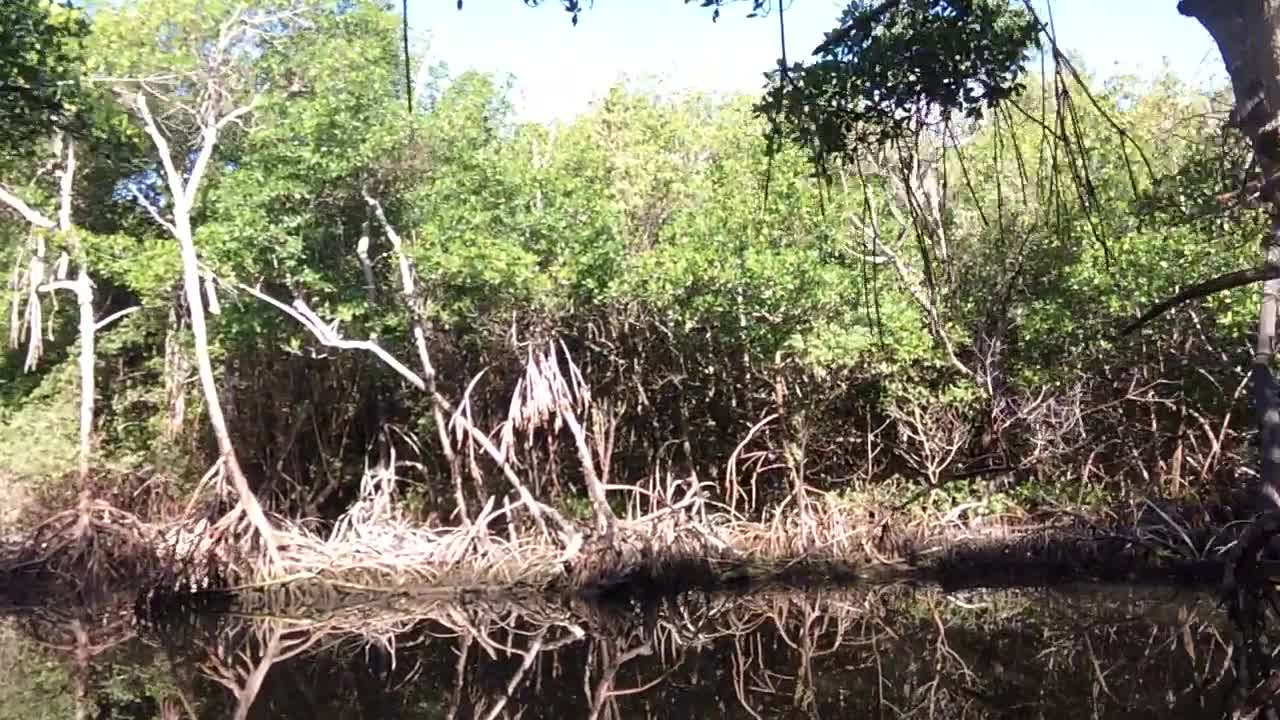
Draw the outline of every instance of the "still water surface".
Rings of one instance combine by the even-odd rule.
[[[1228,716],[1233,677],[1226,620],[1209,595],[1166,589],[1096,587],[944,593],[936,589],[890,586],[810,592],[692,595],[647,606],[587,603],[562,599],[381,597],[274,598],[178,621],[138,622],[131,607],[66,610],[30,609],[6,616],[0,636],[0,718],[522,718],[526,720],[585,718],[1215,718]]]

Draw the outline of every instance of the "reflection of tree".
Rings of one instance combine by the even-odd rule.
[[[169,624],[143,624],[142,640],[168,647],[181,692],[168,692],[166,717],[396,717],[465,720],[662,717],[842,717],[878,708],[880,716],[965,718],[1025,716],[1056,717],[1203,714],[1228,696],[1233,650],[1210,598],[1165,599],[1103,591],[1070,595],[1008,590],[963,596],[901,586],[810,593],[690,594],[649,606],[596,604],[558,596],[500,597],[472,591],[375,597],[332,594],[323,611],[286,597],[261,597],[194,624],[177,617]],[[63,641],[49,645],[72,666],[93,664],[103,656],[76,651],[102,644],[69,617],[40,634]]]
[[[1260,560],[1280,532],[1280,514],[1274,513],[1255,522],[1240,538],[1226,577],[1226,602],[1232,623],[1235,673],[1234,692],[1235,718],[1280,718],[1280,662],[1276,659],[1280,650],[1280,594],[1273,578],[1275,571]]]
[[[666,659],[664,669],[651,679],[623,688],[617,687],[618,672],[628,663],[639,658],[651,657],[654,653],[652,641],[646,638],[643,632],[637,630],[618,637],[606,637],[589,645],[585,664],[584,687],[588,696],[591,720],[619,720],[625,716],[619,708],[618,697],[642,694],[661,683],[681,665],[683,658],[682,652]]]
[[[451,663],[438,669],[449,681],[449,718],[586,717],[603,720],[646,715],[664,716],[663,708],[697,707],[725,717],[834,717],[846,712],[848,704],[870,698],[884,711],[898,717],[1072,716],[1085,705],[1100,716],[1148,708],[1176,708],[1203,701],[1223,679],[1229,650],[1204,608],[1163,606],[1144,601],[1113,607],[1114,617],[1081,616],[1073,603],[1086,607],[1099,598],[1087,596],[1054,607],[1042,597],[1005,591],[974,602],[939,593],[892,587],[817,594],[689,595],[642,612],[533,600],[406,604],[397,625],[415,625],[403,638],[430,637],[426,645],[448,643]],[[370,629],[395,617],[393,612],[376,620],[366,611],[342,621],[333,616],[312,631],[375,635]],[[717,698],[736,698],[737,708],[723,706]],[[577,700],[562,688],[582,687]]]
[[[75,715],[76,720],[90,717],[93,660],[99,655],[133,638],[128,615],[95,616],[80,606],[55,606],[32,609],[23,614],[22,623],[40,647],[69,658],[74,687]]]
[[[37,606],[0,603],[0,616],[20,640],[13,649],[22,658],[6,671],[0,685],[22,685],[25,678],[13,677],[13,672],[43,665],[46,658],[56,659],[64,667],[70,688],[71,716],[77,718],[117,717],[120,704],[129,702],[128,693],[138,688],[145,693],[157,713],[165,720],[197,717],[193,705],[193,694],[180,669],[171,665],[165,657],[138,651],[132,599],[97,594],[93,604],[78,602],[76,597],[56,596]],[[54,717],[47,705],[27,708],[5,708],[2,717]]]
[[[319,659],[349,659],[368,654],[375,646],[396,661],[397,648],[429,645],[440,651],[445,643],[456,642],[457,654],[446,717],[500,718],[540,657],[585,638],[566,607],[545,601],[508,599],[491,601],[452,594],[434,599],[421,597],[362,597],[339,602],[336,595],[328,595],[329,609],[322,611],[298,605],[288,593],[251,603],[253,613],[235,612],[223,615],[202,632],[187,632],[185,654],[191,657],[202,674],[230,692],[236,720],[250,717],[271,668],[300,656],[309,664]],[[518,666],[500,683],[492,682],[498,666],[494,662],[503,657],[519,657]],[[411,658],[398,689],[405,690],[411,679],[423,673],[423,657]],[[482,684],[467,681],[479,667],[485,667],[489,676]],[[491,662],[487,665],[471,662],[477,654]],[[167,629],[155,634],[175,637],[178,632]],[[336,698],[311,698],[317,705]]]
[[[222,644],[212,650],[200,666],[206,675],[231,691],[237,704],[233,720],[244,720],[261,688],[267,672],[273,665],[310,649],[322,636],[305,628],[290,630],[277,623],[268,622],[247,626],[244,632],[248,637],[234,644],[234,649],[227,652]]]

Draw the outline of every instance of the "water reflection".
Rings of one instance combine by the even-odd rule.
[[[820,592],[692,595],[648,606],[590,603],[566,598],[402,595],[375,599],[354,593],[273,597],[207,614],[196,621],[106,625],[102,618],[12,613],[0,691],[0,716],[41,717],[18,706],[56,666],[82,717],[247,718],[626,718],[1063,717],[1222,717],[1230,714],[1235,674],[1228,621],[1209,596],[1170,591],[1111,588],[997,591],[948,594],[932,589],[895,586]]]

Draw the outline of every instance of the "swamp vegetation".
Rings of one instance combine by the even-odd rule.
[[[994,0],[854,1],[810,60],[768,73],[761,98],[676,94],[645,82],[617,86],[579,118],[547,125],[518,121],[503,77],[451,72],[404,32],[396,9],[376,0],[146,0],[82,5],[18,0],[0,6],[0,126],[0,261],[8,274],[0,373],[0,602],[10,668],[0,713],[93,717],[635,717],[666,717],[694,702],[707,717],[827,716],[870,705],[891,716],[1103,716],[1250,716],[1272,705],[1277,620],[1268,543],[1280,532],[1280,399],[1271,370],[1280,279],[1276,216],[1280,79],[1253,48],[1280,44],[1273,21],[1185,0],[1177,7],[1215,36],[1231,75],[1231,89],[1195,88],[1174,75],[1098,77],[1063,48],[1029,3]],[[34,709],[52,687],[67,691],[67,707]],[[784,9],[756,0],[753,10],[782,23]]]

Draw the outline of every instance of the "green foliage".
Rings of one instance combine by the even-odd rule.
[[[1039,23],[1020,4],[1002,0],[859,0],[846,7],[837,27],[816,50],[817,61],[781,69],[774,74],[774,86],[760,108],[773,115],[802,146],[811,147],[819,159],[840,155],[861,143],[900,139],[933,118],[945,118],[954,113],[972,119],[1020,90],[1027,52],[1038,43]]]
[[[975,430],[959,457],[970,460],[999,400],[1082,382],[1105,404],[1114,375],[1140,371],[1177,386],[1194,408],[1222,418],[1231,403],[1210,388],[1234,371],[1234,343],[1250,326],[1249,290],[1214,297],[1160,321],[1161,342],[1116,342],[1111,330],[1190,281],[1247,264],[1261,219],[1247,209],[1222,209],[1214,197],[1242,185],[1248,152],[1205,111],[1211,100],[1167,77],[1148,85],[1123,77],[1094,89],[1098,107],[1083,102],[1079,81],[1023,77],[1023,56],[1035,43],[1034,19],[999,0],[853,3],[816,64],[776,77],[794,142],[782,142],[748,97],[723,100],[632,85],[616,87],[587,114],[552,126],[519,123],[502,78],[425,67],[436,80],[411,114],[404,107],[398,16],[382,2],[329,4],[240,39],[224,52],[225,102],[254,110],[224,130],[194,210],[200,261],[225,280],[256,286],[287,304],[298,298],[350,338],[372,338],[401,359],[414,357],[396,257],[364,194],[379,200],[414,266],[440,382],[453,398],[483,369],[472,405],[481,426],[503,419],[527,341],[563,337],[590,383],[619,410],[616,477],[648,476],[654,459],[687,442],[703,477],[716,478],[749,429],[769,414],[786,418],[756,437],[783,458],[812,447],[807,480],[819,486],[873,469],[850,467],[870,432],[897,406],[941,405]],[[106,462],[166,465],[205,446],[191,373],[165,353],[186,336],[177,246],[134,195],[164,207],[159,160],[121,97],[104,92],[81,96],[95,132],[82,145],[74,218],[87,265],[95,278],[99,317],[136,305],[142,309],[100,336],[98,439]],[[290,502],[321,494],[336,508],[348,499],[383,422],[435,441],[429,404],[366,355],[323,348],[287,315],[223,284],[210,323],[215,364],[237,441],[260,486]],[[222,26],[234,13],[278,10],[276,1],[140,0],[99,8],[75,71],[129,78],[165,78],[152,106],[181,155],[199,139],[188,98]],[[0,363],[0,473],[54,475],[74,460],[74,314],[61,311],[49,325],[49,363],[27,375],[15,351]],[[1109,487],[1089,487],[1070,495],[1072,456],[1045,476],[997,492],[977,481],[940,492],[937,503],[983,502],[983,513],[1074,497],[1083,503],[1115,499]],[[0,167],[0,176],[37,206],[52,208],[57,189],[41,145],[40,155]],[[427,449],[413,502],[449,497],[448,469]],[[0,261],[11,268],[30,239],[7,215],[0,227]],[[1169,412],[1144,446],[1164,453],[1177,419]],[[184,415],[190,436],[172,442],[161,431],[172,414]],[[550,461],[557,489],[574,487],[574,470]],[[760,481],[769,493],[784,494],[790,476],[777,471]],[[1124,418],[1089,430],[1109,437],[1139,424]],[[902,163],[915,165],[914,187],[901,183]],[[68,238],[50,236],[52,254],[69,249]],[[815,179],[810,162],[816,149],[826,175]],[[915,135],[927,117],[949,121]],[[886,456],[896,452],[891,428],[883,436]],[[367,245],[369,286],[359,251]]]
[[[0,474],[31,480],[59,476],[76,468],[78,403],[76,366],[73,360],[63,362],[43,375],[32,391],[11,404],[0,406]],[[6,362],[22,362],[15,352],[6,355]]]
[[[592,521],[594,517],[594,512],[592,504],[590,500],[584,497],[572,497],[566,499],[563,503],[561,509],[566,516],[575,521],[583,523],[588,523]]]
[[[0,4],[0,27],[6,29],[0,35],[0,126],[6,130],[6,154],[20,152],[30,143],[47,136],[55,129],[77,129],[79,125],[76,106],[77,82],[74,59],[76,46],[87,33],[87,24],[83,14],[69,1],[39,0],[7,0]]]

